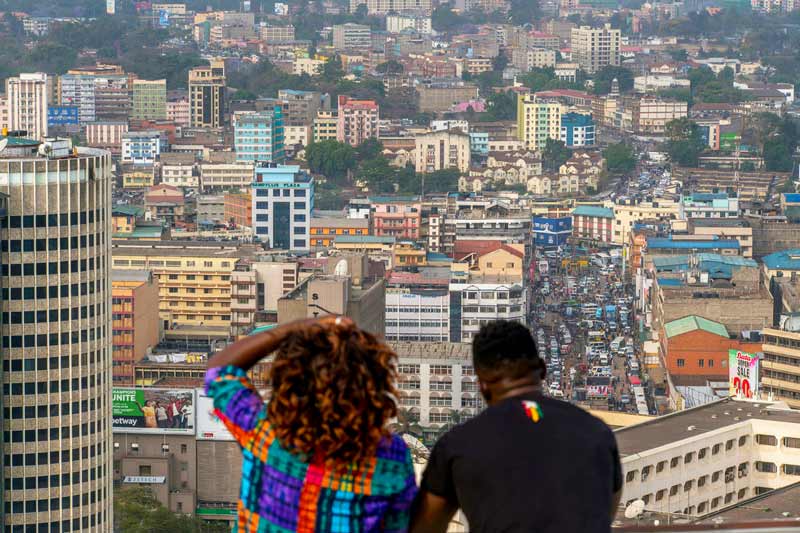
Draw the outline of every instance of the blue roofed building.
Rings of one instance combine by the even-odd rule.
[[[704,252],[696,253],[688,252],[683,255],[665,255],[652,257],[647,266],[649,273],[643,281],[643,285],[653,284],[647,292],[645,312],[651,319],[650,328],[657,331],[667,323],[691,315],[697,315],[721,323],[735,336],[746,330],[758,330],[772,325],[773,309],[773,298],[763,283],[758,263],[752,259],[735,256]]]
[[[736,193],[718,192],[712,193],[693,193],[682,196],[680,204],[680,218],[686,219],[699,218],[734,218],[739,216],[739,202]]]
[[[762,258],[764,273],[768,280],[774,277],[791,277],[800,271],[800,249],[790,249],[770,254]]]
[[[649,255],[670,255],[685,254],[693,252],[711,252],[723,255],[738,255],[741,247],[739,241],[732,239],[721,239],[716,236],[703,237],[695,236],[685,236],[671,235],[667,237],[648,237],[646,250]]]
[[[594,122],[591,115],[589,115],[572,112],[561,115],[560,134],[560,140],[564,142],[567,147],[579,147],[594,146],[596,138],[596,131]]]

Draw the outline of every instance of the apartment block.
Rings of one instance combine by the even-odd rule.
[[[284,160],[284,131],[283,118],[281,106],[276,105],[271,109],[257,112],[237,114],[234,121],[234,147],[237,162],[256,162],[279,163]]]
[[[535,95],[527,94],[518,96],[517,116],[518,137],[524,144],[525,148],[535,150],[543,149],[548,139],[559,140],[561,136],[561,126],[563,106],[560,102],[548,100],[537,100]]]
[[[112,262],[113,269],[129,269],[149,270],[158,281],[159,295],[159,315],[165,331],[179,326],[202,327],[219,330],[228,330],[231,324],[231,275],[241,256],[236,246],[219,247],[219,243],[165,241],[141,243],[130,240],[115,240],[112,246],[114,258]]]
[[[134,365],[143,359],[148,351],[159,344],[161,324],[157,313],[152,312],[159,306],[159,292],[158,283],[149,271],[141,270],[112,270],[112,330],[113,334],[112,351],[113,385],[134,385]]]
[[[571,29],[571,38],[572,60],[578,63],[582,69],[589,74],[593,74],[606,66],[620,66],[621,34],[620,29],[612,29],[610,24],[605,24],[600,28],[595,28],[588,26],[583,26]]]
[[[8,117],[8,128],[13,131],[26,131],[29,138],[43,140],[48,134],[48,76],[43,73],[24,73],[6,80],[6,102]]]
[[[133,81],[132,91],[133,97],[133,109],[131,114],[131,118],[139,120],[164,120],[167,118],[166,105],[166,80],[142,80],[138,79]]]
[[[453,130],[430,132],[415,136],[415,155],[416,159],[415,170],[419,173],[426,173],[448,168],[452,168],[464,173],[469,170],[471,153],[470,148],[470,139],[469,135],[460,130],[452,129]]]
[[[190,117],[191,126],[198,128],[219,128],[224,125],[225,103],[225,90],[226,84],[224,60],[217,59],[211,60],[208,67],[198,67],[190,70],[188,79],[189,87]]]
[[[334,49],[339,51],[354,50],[367,50],[371,48],[371,29],[369,26],[352,23],[347,23],[333,26],[332,41]]]
[[[369,138],[378,136],[379,106],[374,100],[356,100],[344,95],[339,95],[338,100],[337,131],[337,140],[355,146],[360,144]]]

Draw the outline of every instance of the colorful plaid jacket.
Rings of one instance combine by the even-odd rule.
[[[304,532],[354,533],[371,532],[402,532],[407,530],[409,509],[417,489],[410,453],[404,441],[396,435],[380,445],[375,457],[364,469],[351,468],[347,473],[337,473],[321,464],[309,463],[280,445],[267,419],[266,405],[242,369],[233,366],[210,368],[206,376],[206,392],[213,400],[216,414],[242,447],[243,459],[237,530],[241,533]]]

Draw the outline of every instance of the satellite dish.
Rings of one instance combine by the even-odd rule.
[[[644,500],[638,499],[632,502],[626,508],[624,514],[626,518],[631,519],[638,518],[643,513],[645,506]]]
[[[5,139],[0,140],[0,151],[3,151],[6,147],[8,143],[8,138],[3,138]]]
[[[334,272],[334,276],[348,276],[349,270],[347,261],[345,259],[341,259],[336,265]]]

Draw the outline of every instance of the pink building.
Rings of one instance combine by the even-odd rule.
[[[337,140],[355,146],[359,145],[366,139],[378,136],[379,107],[375,101],[369,100],[356,100],[344,95],[338,96]]]
[[[416,199],[402,198],[371,198],[374,236],[391,236],[401,239],[410,239],[415,240],[420,238],[421,216],[421,205]]]

